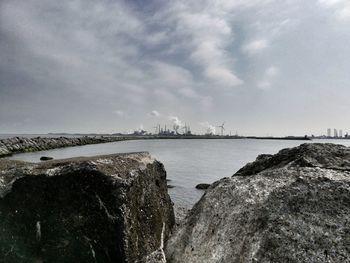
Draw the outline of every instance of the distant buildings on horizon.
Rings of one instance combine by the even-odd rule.
[[[332,130],[333,129],[329,128],[327,130],[327,137],[330,138],[341,138],[345,137],[343,135],[343,131],[344,130],[340,129],[339,130],[334,128],[333,130],[333,134],[332,135]],[[346,133],[345,135],[346,139],[348,137],[348,133]]]
[[[170,129],[166,126],[162,127],[158,123],[154,128],[154,132],[147,131],[142,128],[129,133],[129,134],[134,135],[140,135],[144,136],[151,135],[170,136],[185,135],[196,135],[219,136],[232,136],[231,133],[227,134],[223,134],[223,130],[219,133],[207,131],[205,134],[198,134],[192,133],[190,126],[186,124],[183,126],[173,124],[173,129]],[[328,138],[331,139],[337,139],[343,138],[350,139],[350,136],[347,131],[344,135],[343,129],[329,128],[328,127],[326,135],[314,135],[308,136],[310,135],[305,135],[305,137],[324,139]],[[235,137],[240,137],[236,131]],[[294,136],[284,136],[287,137],[296,137]],[[269,137],[275,137],[273,136],[266,136]],[[216,127],[222,127],[221,125]],[[246,136],[241,136],[244,137]]]

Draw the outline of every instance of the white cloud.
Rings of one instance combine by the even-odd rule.
[[[148,116],[147,121],[154,122],[158,114],[150,112],[153,108],[164,111],[158,120],[166,120],[165,112],[173,110],[195,125],[199,126],[197,118],[214,119],[218,115],[225,116],[233,122],[241,117],[247,122],[247,114],[253,119],[256,108],[267,110],[276,98],[283,100],[286,96],[290,104],[300,101],[300,94],[316,94],[314,86],[323,91],[317,93],[321,97],[330,92],[329,87],[333,87],[334,99],[323,98],[335,108],[348,96],[346,87],[349,79],[347,74],[349,49],[346,45],[350,36],[345,24],[336,25],[329,18],[337,18],[341,21],[347,21],[350,11],[348,0],[317,0],[313,1],[293,0],[284,1],[272,0],[193,0],[149,1],[146,6],[139,1],[121,1],[68,0],[54,1],[30,0],[0,0],[0,76],[0,124],[6,131],[16,119],[32,119],[32,129],[52,128],[47,116],[58,116],[53,128],[69,127],[73,130],[106,129],[116,128],[110,119],[123,118],[117,128],[128,130],[132,127],[137,127]],[[243,87],[253,82],[258,89],[272,89],[279,83],[283,84],[283,89],[275,89],[261,101],[256,101],[256,89],[227,89],[227,87]],[[13,105],[22,105],[9,112],[5,110]],[[44,104],[50,114],[41,113]],[[290,74],[283,74],[282,69]],[[278,111],[274,108],[272,114]]]
[[[267,90],[272,88],[272,83],[268,81],[264,80],[263,81],[259,81],[257,84],[257,86],[258,88],[263,90]]]
[[[177,90],[178,93],[188,98],[192,98],[197,99],[201,97],[192,89],[190,88],[181,88]]]
[[[319,0],[319,3],[324,6],[328,6],[326,7],[332,6],[346,2],[348,1],[346,0]]]
[[[167,16],[166,19],[170,24],[177,24],[172,36],[176,39],[181,39],[174,44],[175,51],[185,51],[193,64],[201,69],[203,76],[206,77],[206,81],[212,81],[217,82],[217,74],[225,75],[225,80],[219,83],[232,87],[239,85],[243,82],[236,75],[233,69],[231,54],[228,50],[234,39],[231,22],[232,16],[230,12],[238,5],[233,5],[225,4],[224,1],[205,1],[202,6],[194,1],[173,1],[169,8],[172,12],[166,12]],[[219,71],[222,73],[214,73]]]
[[[242,47],[243,52],[249,54],[255,54],[260,52],[268,47],[268,41],[264,39],[257,39],[259,40],[255,40],[248,43]]]
[[[126,117],[126,113],[124,111],[120,110],[115,110],[114,112],[117,116],[122,117]]]
[[[149,115],[153,117],[160,117],[161,115],[158,111],[154,110],[150,112]]]
[[[224,67],[208,67],[205,72],[205,75],[216,84],[220,86],[229,87],[234,87],[243,84],[243,81],[238,78],[228,69]]]
[[[212,42],[204,42],[198,44],[193,52],[190,57],[194,61],[199,64],[204,68],[212,66],[212,64],[220,64],[219,59],[222,55],[222,51],[218,48],[216,43]]]
[[[194,100],[200,103],[198,104],[204,108],[208,108],[211,107],[213,102],[213,98],[210,96],[201,95],[197,92],[194,90],[190,88],[183,88],[177,90],[177,93],[185,97],[185,98]]]
[[[166,43],[168,38],[167,32],[166,32],[160,31],[162,32],[158,32],[151,34],[145,38],[146,43],[150,46],[157,46],[161,44]]]
[[[176,102],[177,99],[175,95],[171,92],[163,88],[158,88],[154,90],[153,91],[154,98],[166,103],[172,103]]]
[[[278,73],[278,68],[274,66],[270,66],[270,67],[266,69],[265,74],[267,77],[273,77],[277,75]]]
[[[338,18],[342,19],[343,20],[350,20],[350,3],[347,4],[342,8],[338,10],[337,9],[337,14]]]
[[[259,89],[268,90],[266,89],[271,89],[273,84],[271,83],[273,82],[275,77],[278,75],[279,71],[279,69],[278,68],[274,66],[269,66],[265,71],[262,80],[258,81],[257,86]]]
[[[200,102],[201,106],[207,109],[207,108],[211,108],[213,105],[213,97],[211,96],[205,96],[201,98]]]
[[[172,64],[159,61],[151,61],[152,76],[153,75],[151,80],[153,84],[156,82],[160,87],[164,88],[173,89],[177,89],[190,86],[193,84],[193,79],[191,71],[190,71],[184,67],[179,66]]]
[[[342,21],[350,21],[350,2],[347,0],[320,0],[318,1],[321,6],[325,8],[329,8],[333,10],[336,18]]]

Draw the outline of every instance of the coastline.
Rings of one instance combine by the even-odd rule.
[[[242,262],[345,262],[349,255],[346,245],[349,209],[349,193],[350,153],[348,147],[329,143],[308,143],[292,148],[285,148],[274,154],[261,154],[252,162],[246,164],[230,177],[224,177],[212,183],[198,202],[190,210],[174,205],[167,189],[167,173],[163,164],[146,152],[122,153],[52,160],[47,162],[35,163],[4,159],[0,159],[0,209],[2,234],[0,240],[2,245],[0,253],[2,258],[28,261],[58,258],[62,261],[75,262],[84,256],[84,262],[145,262],[149,263]],[[21,253],[24,246],[27,254]]]
[[[93,135],[77,137],[68,137],[64,136],[56,137],[43,137],[39,136],[33,137],[29,137],[25,135],[0,139],[0,158],[10,156],[17,153],[35,152],[55,149],[69,147],[80,146],[94,144],[99,144],[130,140],[156,140],[197,139],[201,140],[206,139],[246,139],[269,140],[293,140],[310,141],[311,139],[304,137],[252,137],[230,136],[208,135],[176,135],[172,136],[152,135],[129,135],[117,136]]]
[[[127,140],[122,137],[86,137],[74,137],[70,138],[64,137],[53,138],[43,137],[28,138],[24,137],[16,137],[4,139],[0,139],[0,158],[3,157],[10,156],[17,153],[35,152],[53,149],[69,147],[80,146],[92,144],[99,144]]]

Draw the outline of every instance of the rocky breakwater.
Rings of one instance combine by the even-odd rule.
[[[350,262],[350,149],[343,146],[330,144],[305,144],[295,148],[282,150],[276,155],[260,155],[255,162],[248,164],[230,178],[225,178],[211,185],[199,202],[194,206],[189,215],[167,243],[166,251],[168,262],[306,262]]]
[[[171,201],[167,192],[166,173],[162,164],[154,159],[147,153],[123,154],[49,161],[44,163],[29,163],[4,159],[0,160],[0,262],[145,262],[148,255],[157,255],[160,260],[165,256],[162,250],[163,244],[168,238],[174,222],[174,215]]]
[[[52,149],[65,147],[78,146],[111,142],[126,140],[122,137],[111,137],[97,136],[91,137],[85,136],[83,137],[72,137],[68,138],[66,137],[50,138],[36,137],[34,138],[16,137],[5,139],[0,139],[0,157],[8,156],[14,153],[32,152]]]

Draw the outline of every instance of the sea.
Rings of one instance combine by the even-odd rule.
[[[224,177],[230,177],[237,171],[247,163],[254,161],[259,154],[273,154],[284,148],[294,147],[306,142],[311,143],[321,142],[322,143],[335,143],[350,146],[350,140],[314,140],[310,141],[290,140],[273,140],[239,139],[163,139],[161,140],[139,140],[123,141],[101,144],[80,146],[30,153],[24,153],[13,155],[10,159],[27,161],[32,162],[40,162],[40,156],[48,156],[58,159],[83,156],[89,156],[133,152],[147,151],[158,160],[163,163],[167,172],[168,183],[173,188],[169,188],[169,193],[174,203],[179,206],[190,208],[200,199],[204,192],[203,190],[198,190],[194,187],[200,183],[212,183]]]

